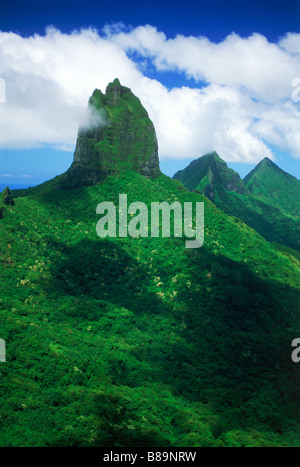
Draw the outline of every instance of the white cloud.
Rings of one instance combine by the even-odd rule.
[[[24,38],[12,33],[0,33],[0,75],[6,82],[6,104],[0,107],[0,147],[18,147],[27,148],[40,145],[44,143],[74,147],[77,133],[78,125],[84,121],[88,98],[96,87],[104,89],[108,83],[118,75],[123,82],[133,82],[135,76],[139,74],[134,65],[119,47],[100,37],[95,31],[87,30],[70,34],[63,34],[53,29],[48,29],[45,36],[36,36]]]
[[[0,103],[5,103],[6,101],[6,84],[4,80],[0,78]]]
[[[274,145],[291,152],[294,157],[300,157],[299,114],[296,103],[291,100],[293,89],[291,85],[300,70],[300,34],[289,34],[280,40],[278,44],[269,43],[263,36],[255,34],[246,39],[232,34],[216,45],[203,37],[190,37],[178,36],[171,40],[151,26],[141,26],[129,32],[119,25],[105,28],[102,37],[96,30],[88,29],[66,34],[49,27],[45,35],[25,38],[13,33],[0,33],[0,77],[6,81],[6,103],[0,104],[0,148],[28,148],[45,144],[64,150],[74,150],[78,126],[86,121],[87,100],[96,87],[105,92],[106,85],[116,77],[140,98],[154,123],[157,132],[160,158],[185,158],[196,157],[215,148],[226,161],[257,162],[266,156],[273,158],[269,145]],[[148,61],[159,70],[179,72],[198,81],[207,81],[207,87],[191,88],[187,86],[169,90],[157,80],[147,78],[145,65]],[[131,51],[137,52],[143,62],[143,68],[132,59]]]
[[[135,50],[144,57],[151,57],[158,70],[177,70],[185,72],[188,77],[193,77],[196,81],[205,80],[209,83],[231,86],[239,86],[244,87],[250,92],[252,96],[273,103],[285,96],[290,97],[292,80],[296,77],[300,67],[300,34],[289,34],[277,44],[268,42],[266,38],[258,33],[244,39],[233,33],[219,43],[210,42],[206,37],[199,37],[178,35],[173,39],[167,39],[165,35],[148,25],[139,27],[128,33],[123,32],[107,36],[125,50]]]
[[[290,54],[300,54],[300,34],[298,33],[287,33],[280,41],[279,43],[280,47]]]
[[[1,177],[12,178],[10,177],[21,178],[32,178],[32,175],[27,174],[17,175],[9,174],[5,173],[5,174],[0,175]]]

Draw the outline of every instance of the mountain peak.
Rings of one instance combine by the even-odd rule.
[[[172,178],[180,180],[189,190],[197,190],[204,194],[213,201],[215,197],[215,188],[217,184],[220,185],[228,191],[235,191],[239,193],[245,193],[247,191],[238,173],[228,167],[225,161],[220,157],[216,151],[213,151],[191,162],[190,165],[183,170],[177,172]]]
[[[276,168],[274,167],[278,168],[278,167],[270,158],[266,157],[265,158],[261,160],[260,164],[263,165],[265,165],[269,167]]]
[[[117,87],[117,86],[121,87],[121,84],[118,78],[115,78],[113,82],[109,83],[107,86],[106,91],[111,87]]]
[[[95,89],[87,104],[91,118],[90,126],[79,129],[73,162],[60,183],[62,188],[70,188],[97,184],[111,174],[123,170],[133,170],[149,178],[154,178],[159,175],[158,146],[154,126],[141,102],[128,87],[122,86],[117,77],[113,82],[109,83],[104,94],[99,89]]]
[[[264,159],[263,158],[261,162],[268,162],[273,164],[273,162],[270,158],[266,157]]]
[[[118,99],[122,98],[125,93],[131,93],[130,89],[124,86],[122,86],[118,78],[115,78],[113,82],[109,83],[106,88],[105,94],[106,98],[106,102],[107,104],[116,105],[118,101]]]
[[[256,177],[255,174],[268,172],[271,173],[271,171],[276,171],[274,172],[280,173],[288,178],[294,178],[289,174],[278,167],[270,158],[266,157],[265,158],[261,160],[249,174],[244,178],[244,182],[248,187],[248,189],[250,185],[251,187],[255,177]]]
[[[281,169],[272,161],[267,157],[260,161],[257,165],[244,179],[244,183],[250,192],[262,201],[270,205],[278,208],[287,215],[294,217],[300,217],[299,209],[300,201],[300,182],[294,177]]]
[[[222,159],[221,158],[217,152],[216,151],[212,151],[214,152],[207,154],[209,155],[215,159],[219,160],[225,163],[226,164],[224,160]]]

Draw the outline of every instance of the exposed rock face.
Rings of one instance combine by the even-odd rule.
[[[60,187],[69,188],[92,185],[96,184],[110,174],[127,169],[136,171],[148,178],[154,178],[160,174],[157,139],[154,126],[139,99],[132,93],[130,89],[121,85],[117,78],[107,86],[105,94],[96,89],[89,100],[89,108],[91,116],[89,128],[83,128],[79,129],[73,163],[66,173]]]
[[[14,206],[15,203],[13,197],[11,190],[10,191],[9,187],[6,187],[3,192],[2,195],[2,201],[5,205],[9,205]]]

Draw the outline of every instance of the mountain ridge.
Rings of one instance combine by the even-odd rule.
[[[295,217],[300,219],[300,181],[292,175],[284,171],[268,158],[264,158],[244,179],[244,182],[248,190],[257,198],[264,202],[281,210],[286,215],[290,217]]]
[[[300,200],[300,181],[298,184],[296,178],[283,171],[267,158],[262,161],[242,180],[237,173],[227,167],[227,165],[215,151],[193,161],[184,169],[172,176],[182,182],[190,191],[197,191],[205,195],[227,214],[238,217],[269,241],[275,241],[282,244],[300,251],[300,226],[296,214],[299,210]],[[269,192],[278,190],[281,196],[275,197]],[[287,186],[291,185],[290,191],[293,195],[288,197],[289,190]],[[286,184],[280,191],[276,186]],[[260,196],[259,189],[261,185],[264,189]],[[299,197],[299,204],[294,200]],[[253,189],[254,185],[258,187]]]
[[[186,169],[176,172],[173,178],[184,182],[184,185],[191,191],[196,190],[200,191],[204,190],[206,196],[210,199],[214,199],[214,183],[220,183],[229,191],[235,191],[241,193],[245,193],[247,190],[242,181],[238,173],[227,167],[226,162],[221,159],[217,152],[213,151],[214,152],[206,154],[200,158],[192,161]],[[205,181],[204,179],[206,175],[207,179]]]

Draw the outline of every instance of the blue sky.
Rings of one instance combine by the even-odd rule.
[[[227,35],[233,31],[243,36],[248,36],[254,32],[260,32],[273,41],[286,32],[299,32],[300,6],[299,0],[223,0],[197,1],[193,0],[177,1],[151,0],[151,2],[107,0],[96,1],[86,0],[12,0],[1,3],[1,30],[18,32],[23,35],[30,35],[34,33],[44,33],[45,27],[52,24],[64,32],[68,32],[74,29],[93,26],[100,28],[107,23],[123,22],[134,27],[145,24],[150,24],[165,32],[169,36],[174,36],[179,33],[185,35],[204,35],[215,41],[222,40]]]
[[[300,178],[298,143],[300,105],[291,99],[292,81],[300,77],[300,0],[272,1],[188,1],[183,2],[156,0],[150,2],[118,1],[92,1],[20,0],[1,3],[0,22],[0,76],[6,83],[6,102],[0,102],[0,124],[3,136],[0,140],[0,186],[32,186],[65,171],[71,163],[78,125],[84,118],[85,102],[96,86],[104,91],[106,83],[118,75],[122,83],[130,87],[141,99],[155,124],[158,136],[162,171],[170,176],[207,151],[216,149],[229,165],[244,176],[265,156],[271,157],[283,169]]]

